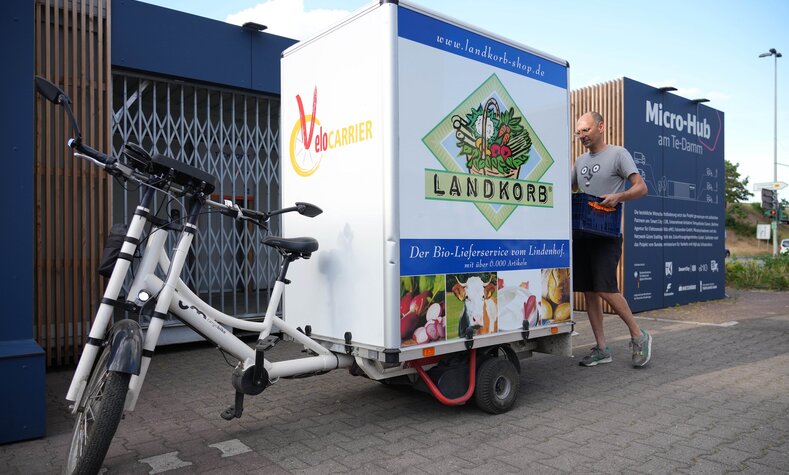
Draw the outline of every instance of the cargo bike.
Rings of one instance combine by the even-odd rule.
[[[573,327],[571,304],[567,63],[404,3],[375,2],[336,27],[282,53],[283,202],[296,203],[280,210],[260,211],[210,199],[217,185],[214,177],[194,167],[127,143],[120,158],[109,156],[84,144],[67,95],[44,78],[35,78],[39,94],[64,107],[75,134],[68,144],[76,158],[87,160],[122,181],[138,183],[144,190],[130,223],[105,250],[102,262],[110,277],[66,397],[76,417],[66,473],[97,473],[123,414],[135,408],[166,318],[173,316],[238,361],[230,379],[236,396],[221,416],[228,421],[242,416],[245,396],[257,395],[281,378],[318,375],[336,368],[386,384],[407,384],[429,391],[443,404],[460,405],[473,400],[484,412],[501,413],[513,408],[520,390],[521,361],[535,351],[570,356]],[[203,301],[179,278],[198,229],[199,214],[208,209],[264,229],[272,217],[281,215],[289,237],[268,236],[262,241],[280,255],[279,271],[262,323],[226,315]],[[326,51],[334,51],[363,34],[378,68],[347,56],[331,70]],[[411,74],[410,66],[441,61],[446,72],[473,77],[448,92],[447,85]],[[265,354],[280,337],[303,345],[308,357],[271,362]],[[159,217],[151,205],[157,193],[184,200],[184,218]],[[473,39],[480,51],[457,53],[435,43],[435,34]],[[133,320],[111,321],[118,306],[151,320],[146,332]],[[479,52],[494,49],[511,61],[503,67]],[[233,330],[257,334],[256,342],[249,346]],[[177,245],[169,254],[165,248],[168,234],[177,234]],[[136,260],[130,284],[123,285]],[[540,104],[536,112],[527,113],[533,102]],[[315,218],[312,232],[304,217]],[[337,68],[349,74],[336,78]]]

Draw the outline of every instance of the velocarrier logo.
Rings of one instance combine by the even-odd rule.
[[[289,143],[289,155],[291,164],[295,172],[301,176],[309,176],[316,172],[319,167],[324,156],[336,149],[372,139],[373,135],[373,124],[371,120],[364,120],[334,128],[328,125],[334,122],[327,121],[326,129],[318,119],[318,93],[316,85],[313,92],[311,114],[306,114],[304,102],[299,94],[295,97],[299,115],[292,128]]]

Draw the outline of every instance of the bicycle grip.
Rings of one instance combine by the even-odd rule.
[[[69,146],[73,149],[90,157],[104,164],[115,162],[110,157],[89,146],[84,144],[77,140],[73,139],[69,141]]]

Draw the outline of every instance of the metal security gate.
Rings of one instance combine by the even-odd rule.
[[[112,109],[112,154],[119,157],[126,142],[137,143],[151,153],[159,153],[201,169],[216,177],[218,185],[212,200],[232,200],[245,207],[262,210],[274,209],[280,206],[278,127],[280,99],[247,92],[114,71]],[[277,255],[261,244],[263,230],[205,210],[198,224],[199,231],[182,277],[206,302],[228,314],[248,318],[263,317],[277,271]],[[129,222],[142,190],[130,189],[115,181],[113,185],[113,222]],[[161,217],[166,211],[174,220],[186,215],[181,201],[160,196],[154,204]],[[163,333],[163,343],[193,339],[194,335],[186,331],[175,331],[180,325],[168,321],[171,337]],[[279,233],[280,221],[270,224],[271,233]],[[170,250],[177,236],[172,235]]]

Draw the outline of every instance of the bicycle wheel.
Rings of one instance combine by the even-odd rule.
[[[108,345],[100,353],[79,403],[67,463],[65,469],[65,474],[93,474],[98,473],[121,418],[131,374],[108,371],[108,362],[110,350]]]

